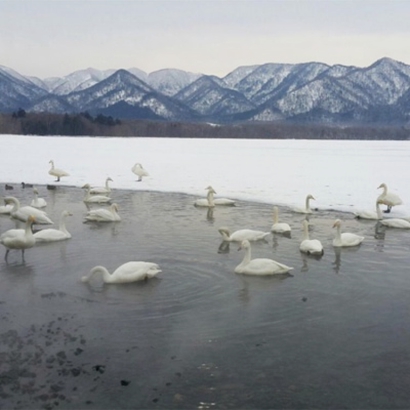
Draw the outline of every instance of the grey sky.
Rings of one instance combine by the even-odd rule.
[[[382,57],[389,57],[410,64],[410,1],[404,0],[322,0],[241,0],[190,1],[87,0],[47,0],[0,0],[0,64],[10,67],[25,75],[33,75],[41,78],[66,75],[76,70],[91,67],[99,69],[136,67],[148,72],[166,68],[177,68],[189,71],[223,76],[239,66],[276,62],[291,63],[317,61],[332,64],[367,66]]]

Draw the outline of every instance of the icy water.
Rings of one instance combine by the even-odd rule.
[[[360,222],[348,214],[320,211],[311,216],[311,238],[321,239],[326,253],[320,258],[306,257],[299,252],[303,216],[281,207],[280,219],[292,225],[292,238],[276,235],[252,246],[252,256],[272,258],[294,267],[291,275],[261,278],[234,274],[234,268],[244,258],[234,243],[223,247],[217,227],[227,226],[234,230],[244,228],[271,230],[272,205],[239,202],[237,207],[218,207],[212,212],[194,207],[192,196],[153,192],[113,191],[112,196],[119,206],[122,222],[111,224],[82,223],[86,210],[81,189],[60,186],[53,192],[39,186],[40,195],[48,200],[47,211],[57,225],[61,211],[66,208],[75,214],[67,219],[67,227],[73,238],[67,241],[40,245],[26,251],[24,264],[18,251],[10,251],[8,265],[4,260],[4,246],[0,251],[0,408],[129,409],[241,409],[305,408],[394,409],[410,407],[410,326],[409,269],[410,231],[380,229],[374,221]],[[164,272],[146,283],[103,285],[99,280],[87,285],[79,280],[95,265],[105,265],[109,271],[130,260],[156,261]],[[334,251],[332,223],[337,216],[344,220],[343,230],[365,235],[361,247]],[[12,192],[24,205],[30,202],[33,191],[16,187]],[[0,232],[15,227],[15,223],[7,216],[0,216]]]

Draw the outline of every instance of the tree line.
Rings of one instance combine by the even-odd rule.
[[[323,124],[316,124],[277,122],[270,122],[226,124],[221,125],[206,123],[175,122],[144,120],[121,120],[99,114],[93,116],[87,112],[70,114],[30,113],[20,109],[10,114],[0,114],[0,134],[47,135],[88,136],[149,137],[188,138],[286,139],[346,139],[355,140],[359,139],[374,140],[410,140],[410,127],[396,126],[360,126],[356,125],[342,126]]]

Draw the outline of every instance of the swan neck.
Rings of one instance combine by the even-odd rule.
[[[339,224],[336,228],[336,239],[340,241],[341,241],[341,228]]]
[[[379,220],[383,219],[382,210],[381,212],[380,206],[378,202],[376,202],[376,211],[378,219],[381,219]]]
[[[251,248],[249,247],[247,248],[245,248],[245,252],[244,257],[242,263],[242,265],[248,265],[251,260]]]
[[[274,208],[273,216],[273,220],[274,224],[277,224],[278,222],[278,209],[276,208]]]
[[[308,211],[310,211],[310,197],[307,197],[305,203],[307,212]]]
[[[92,269],[87,277],[87,280],[91,279],[91,277],[95,274],[101,273],[104,281],[106,283],[111,282],[111,275],[105,267],[101,266],[97,266]]]
[[[207,198],[209,206],[214,206],[214,202],[213,191],[211,190],[210,189],[207,195]]]
[[[308,225],[305,223],[303,227],[304,236],[304,240],[309,240],[309,236]]]

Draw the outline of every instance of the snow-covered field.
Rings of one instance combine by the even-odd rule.
[[[288,206],[303,205],[306,195],[310,193],[317,199],[311,205],[320,209],[332,209],[350,212],[361,209],[374,209],[376,197],[382,192],[376,188],[384,181],[390,190],[400,195],[404,204],[393,209],[392,215],[410,217],[410,141],[355,141],[194,139],[136,138],[52,137],[0,135],[0,195],[5,196],[4,183],[14,183],[52,184],[54,180],[48,173],[50,168],[49,161],[54,160],[55,166],[68,172],[70,176],[62,178],[60,185],[81,186],[86,183],[102,186],[108,176],[113,179],[112,188],[186,193],[205,198],[207,185],[212,185],[219,196],[242,200],[268,203]],[[137,178],[131,171],[132,166],[139,161],[151,175],[136,183]]]

